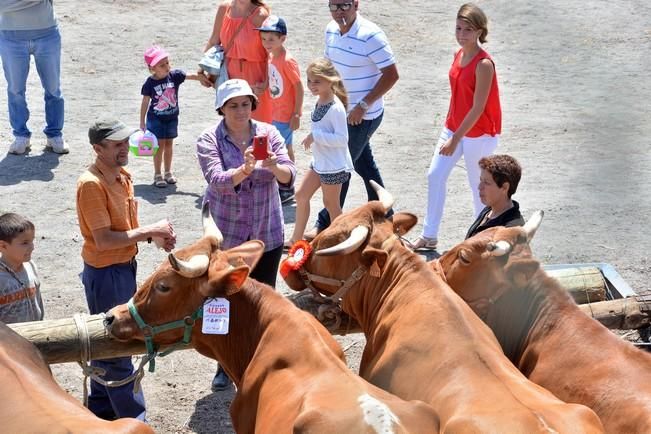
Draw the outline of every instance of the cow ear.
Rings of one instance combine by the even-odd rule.
[[[413,214],[404,212],[400,212],[392,215],[393,227],[394,232],[400,236],[405,236],[417,223],[417,217]]]
[[[209,278],[207,285],[202,288],[202,294],[206,297],[219,297],[231,295],[239,291],[245,282],[249,274],[250,270],[247,265],[242,265],[235,268],[229,267],[213,274]]]
[[[361,261],[365,266],[369,267],[369,274],[374,277],[380,277],[386,263],[388,256],[387,252],[383,250],[370,247],[366,247],[362,253]]]
[[[532,278],[535,272],[540,268],[540,264],[538,261],[531,259],[511,259],[506,267],[506,276],[515,288],[524,288]]]
[[[250,269],[254,269],[263,254],[265,246],[263,242],[258,240],[253,240],[244,243],[239,246],[233,248],[226,251],[229,263],[235,267],[243,265],[247,265]]]

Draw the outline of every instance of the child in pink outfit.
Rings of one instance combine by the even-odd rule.
[[[178,99],[178,88],[186,79],[199,80],[203,84],[207,84],[207,78],[201,74],[187,74],[183,71],[178,69],[171,69],[168,53],[160,47],[152,46],[145,51],[144,60],[151,74],[143,85],[141,91],[143,97],[140,112],[140,128],[144,131],[148,130],[154,134],[158,140],[159,150],[154,156],[154,185],[158,187],[164,187],[168,184],[174,184],[178,181],[172,172],[173,141],[177,136],[179,110]],[[163,163],[165,171],[164,176],[160,172]]]

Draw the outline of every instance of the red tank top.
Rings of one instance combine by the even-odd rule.
[[[488,59],[493,62],[489,54],[481,49],[465,68],[460,66],[462,52],[458,49],[449,72],[449,77],[451,88],[451,96],[449,109],[445,125],[452,131],[456,131],[469,111],[472,109],[476,80],[475,72],[478,64],[482,59]],[[466,133],[465,137],[477,137],[487,134],[493,136],[501,133],[501,110],[496,71],[493,76],[487,101],[483,112],[473,127]]]

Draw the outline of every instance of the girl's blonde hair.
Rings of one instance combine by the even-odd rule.
[[[467,3],[462,5],[457,14],[457,18],[467,22],[476,30],[481,30],[479,37],[479,42],[483,44],[487,41],[486,37],[488,33],[488,20],[484,12],[479,7],[472,3]]]
[[[323,58],[317,58],[310,63],[306,71],[309,74],[320,77],[330,82],[334,92],[338,99],[343,103],[344,107],[347,107],[348,103],[348,96],[341,77],[330,60]]]

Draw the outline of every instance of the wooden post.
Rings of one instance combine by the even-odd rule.
[[[588,304],[579,305],[581,310],[601,323],[609,329],[638,329],[649,326],[651,324],[649,316],[651,313],[651,295],[648,295],[600,302]]]
[[[42,353],[48,364],[74,362],[82,360],[82,341],[73,317],[64,319],[8,324],[16,332],[33,343]],[[103,315],[85,316],[90,344],[90,357],[95,360],[142,354],[146,353],[144,342],[134,342],[126,343],[116,341],[109,336],[104,326]]]
[[[9,324],[12,329],[36,345],[49,364],[63,363],[80,361],[82,357],[82,343],[78,329],[73,318],[54,320]],[[637,329],[651,325],[651,295],[609,301],[580,305],[580,309],[610,329]],[[360,332],[359,324],[349,316],[334,306],[319,301],[308,289],[286,297],[303,310],[319,319],[332,334],[339,335]],[[146,354],[144,342],[118,342],[109,336],[103,324],[103,315],[85,316],[90,346],[91,358],[95,360],[134,355]],[[182,349],[191,349],[191,345]]]
[[[82,340],[76,324],[73,318],[9,324],[12,329],[35,345],[41,351],[48,364],[75,362],[82,360]],[[90,345],[90,357],[94,360],[108,359],[118,357],[145,354],[146,348],[143,342],[119,342],[109,336],[104,326],[104,315],[86,315],[85,319]],[[354,320],[342,312],[342,318],[339,322],[336,317],[321,309],[322,322],[332,333],[342,335],[359,331],[359,327]],[[323,304],[318,302],[312,293],[308,291],[293,294],[287,298],[304,310],[319,318],[319,310]],[[192,349],[191,345],[181,349]],[[161,351],[169,347],[163,346]]]

